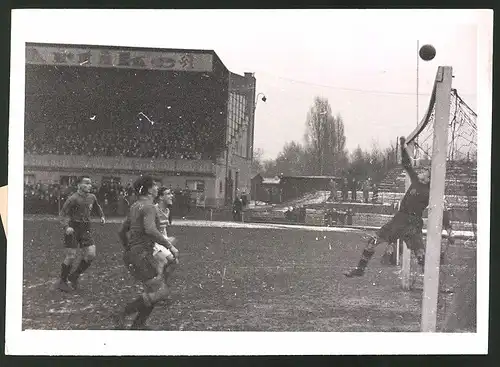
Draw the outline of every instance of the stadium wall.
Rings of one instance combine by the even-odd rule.
[[[254,130],[255,90],[256,84],[256,80],[253,73],[246,73],[242,76],[234,73],[229,73],[229,94],[227,104],[227,115],[226,148],[225,154],[221,156],[220,165],[224,169],[217,172],[216,176],[225,178],[222,187],[224,191],[222,197],[219,189],[217,193],[218,206],[223,199],[225,205],[230,205],[234,200],[236,196],[246,195],[249,197],[251,193],[251,168],[253,152]]]

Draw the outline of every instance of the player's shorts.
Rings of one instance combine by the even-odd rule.
[[[169,262],[173,262],[176,260],[175,259],[171,251],[162,245],[155,243],[153,250],[153,256],[157,262],[160,266],[164,266],[168,264]]]
[[[155,259],[151,250],[142,246],[134,246],[129,249],[125,251],[123,258],[125,264],[127,268],[133,277],[138,281],[145,282],[154,278],[158,275],[157,267],[158,265],[157,260]]]
[[[70,235],[64,234],[64,244],[66,248],[81,248],[88,247],[94,245],[94,243],[91,232],[90,223],[88,222],[70,222],[69,225],[75,231]]]
[[[424,248],[423,235],[422,231],[423,229],[423,222],[422,218],[402,212],[397,212],[392,219],[378,230],[377,233],[378,237],[390,243],[394,243],[399,239],[405,241],[409,249],[415,250]]]

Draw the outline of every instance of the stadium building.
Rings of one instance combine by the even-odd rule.
[[[213,50],[185,50],[28,43],[26,47],[25,150],[25,184],[70,184],[80,175],[87,174],[98,184],[112,181],[127,186],[140,174],[152,174],[166,187],[185,189],[189,188],[192,198],[207,206],[220,207],[231,203],[238,194],[250,194],[254,130],[255,94],[256,80],[252,73],[237,75],[228,70]]]

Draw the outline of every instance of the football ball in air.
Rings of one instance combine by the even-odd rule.
[[[419,51],[419,56],[425,61],[429,61],[433,59],[436,55],[436,50],[433,45],[427,44],[421,47]]]

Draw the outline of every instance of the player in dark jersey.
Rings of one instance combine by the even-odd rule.
[[[378,230],[374,236],[370,238],[363,252],[357,267],[345,273],[346,277],[363,276],[368,263],[374,254],[376,246],[382,243],[396,242],[397,238],[403,240],[407,245],[416,255],[419,265],[423,266],[424,262],[425,249],[422,237],[423,221],[422,216],[429,203],[430,181],[430,170],[422,170],[418,175],[413,168],[410,159],[405,147],[405,138],[401,137],[400,139],[402,154],[402,163],[411,180],[411,184],[404,196],[402,200],[398,211],[391,220]]]
[[[88,269],[96,255],[96,248],[91,233],[90,218],[93,207],[96,206],[100,216],[102,225],[105,223],[105,217],[102,209],[97,200],[96,196],[90,192],[92,185],[91,179],[87,176],[81,176],[78,182],[78,191],[70,196],[63,205],[60,214],[64,231],[64,243],[66,250],[66,255],[61,267],[60,281],[58,283],[58,288],[63,291],[69,292],[77,288],[80,275]],[[70,274],[73,263],[77,256],[80,249],[83,249],[83,256],[73,273]],[[68,285],[68,279],[71,285]]]
[[[119,234],[120,239],[125,250],[124,255],[124,262],[133,277],[144,285],[144,291],[138,298],[126,305],[124,309],[114,315],[115,324],[117,329],[124,329],[127,316],[137,313],[132,325],[131,329],[147,329],[146,322],[157,303],[165,299],[168,293],[167,284],[159,269],[158,262],[153,255],[155,244],[163,245],[177,259],[179,254],[169,238],[160,233],[160,219],[158,209],[153,202],[158,193],[158,188],[151,176],[141,176],[134,182],[134,187],[139,199],[131,206],[127,217],[122,224]]]

